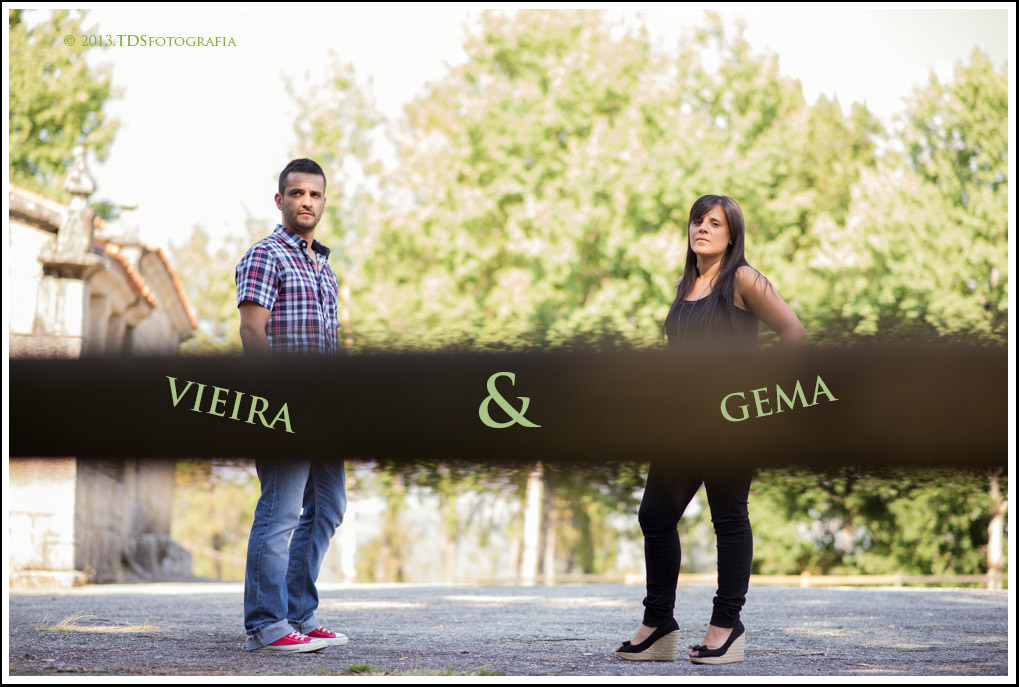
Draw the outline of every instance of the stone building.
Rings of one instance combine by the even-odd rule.
[[[10,356],[71,358],[102,355],[167,355],[178,351],[180,343],[192,336],[197,326],[181,286],[163,250],[141,243],[129,220],[108,223],[95,216],[86,199],[95,189],[85,165],[84,150],[79,148],[64,188],[73,196],[67,207],[17,186],[9,185],[8,236],[9,293],[8,314]],[[170,540],[175,464],[173,460],[113,460],[10,457],[7,497],[10,586],[15,587],[140,580],[177,579],[191,576],[189,554]],[[53,431],[59,431],[59,419],[55,419]]]

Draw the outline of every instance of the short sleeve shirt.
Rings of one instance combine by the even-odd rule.
[[[278,224],[272,234],[254,244],[240,260],[235,273],[238,308],[244,301],[250,301],[270,310],[266,331],[271,350],[292,353],[334,353],[338,351],[338,318],[337,314],[338,286],[336,276],[328,264],[330,249],[315,240],[311,249],[319,256],[318,269],[306,252],[307,241]]]

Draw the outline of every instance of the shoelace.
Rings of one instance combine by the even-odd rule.
[[[296,641],[300,641],[303,639],[309,639],[307,636],[297,631],[293,631],[287,635],[287,637]]]

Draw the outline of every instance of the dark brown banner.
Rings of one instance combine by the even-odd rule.
[[[193,357],[60,360],[20,359],[10,361],[10,454],[16,456],[147,457],[307,457],[399,460],[456,459],[484,462],[544,461],[566,463],[668,460],[715,466],[810,465],[992,466],[1007,465],[1007,354],[1004,349],[901,347],[752,352],[723,349],[687,351],[407,354],[322,357]]]

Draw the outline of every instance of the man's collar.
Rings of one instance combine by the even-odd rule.
[[[306,245],[305,239],[290,230],[281,224],[278,224],[273,232],[289,245],[298,250],[303,250]],[[326,258],[328,258],[331,252],[330,248],[327,247],[316,239],[312,241],[312,249]]]

